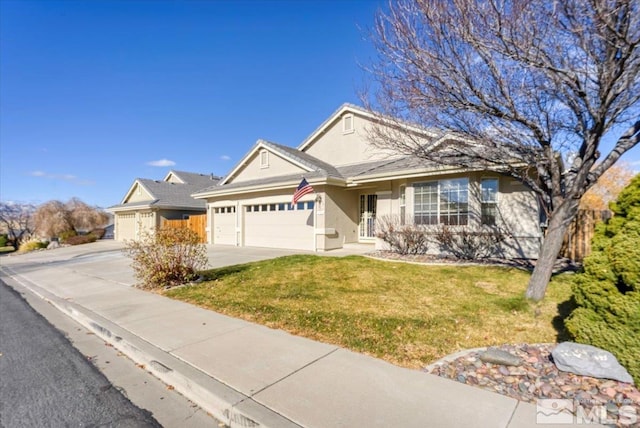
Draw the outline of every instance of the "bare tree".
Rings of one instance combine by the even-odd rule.
[[[541,1],[519,0],[399,0],[390,3],[388,11],[378,13],[372,39],[380,56],[371,68],[375,83],[375,96],[364,97],[365,104],[380,114],[381,124],[372,131],[372,141],[378,146],[443,164],[483,168],[512,176],[527,185],[537,194],[541,208],[547,215],[546,234],[526,294],[529,299],[543,299],[566,229],[577,212],[581,197],[626,152],[639,143],[640,135],[640,78],[640,6],[638,0],[559,0]],[[407,122],[430,131],[423,133],[405,132]],[[610,151],[601,154],[604,139],[616,141]]]
[[[70,216],[70,220],[74,230],[79,231],[88,231],[97,227],[101,227],[106,225],[109,219],[107,213],[98,208],[90,206],[78,198],[71,198],[66,204],[66,208],[69,212]]]
[[[35,224],[38,234],[48,238],[57,237],[60,233],[70,231],[81,232],[104,226],[108,220],[108,215],[102,210],[96,207],[91,207],[78,198],[71,198],[66,204],[56,200],[49,201],[39,206],[36,211],[34,217]]]
[[[3,231],[7,233],[9,240],[13,242],[16,247],[19,246],[22,240],[29,237],[34,230],[33,215],[36,209],[33,204],[12,202],[0,202],[0,225]]]
[[[56,237],[63,232],[73,230],[70,212],[66,208],[65,204],[60,201],[52,200],[40,205],[39,205],[34,215],[34,220],[36,231],[40,236],[48,238],[48,239]]]

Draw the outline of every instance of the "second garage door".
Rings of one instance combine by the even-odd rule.
[[[314,202],[300,202],[294,205],[287,203],[276,203],[245,206],[244,211],[244,245],[249,246],[309,250],[314,250]]]
[[[213,221],[214,233],[213,240],[214,244],[237,245],[236,238],[236,213],[235,206],[228,206],[226,207],[217,207],[213,209]]]

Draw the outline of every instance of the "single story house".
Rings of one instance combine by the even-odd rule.
[[[118,241],[133,240],[139,239],[142,233],[154,230],[162,225],[163,220],[184,219],[192,215],[206,214],[206,203],[202,200],[194,199],[191,194],[218,181],[220,178],[212,175],[170,170],[163,180],[136,178],[119,205],[110,206],[107,210],[114,214],[114,239]]]
[[[537,257],[541,236],[537,199],[531,190],[510,177],[483,170],[436,165],[413,157],[401,156],[375,147],[370,143],[368,129],[376,119],[371,113],[357,106],[344,104],[295,149],[260,139],[225,177],[191,196],[206,203],[208,219],[208,243],[240,246],[253,246],[321,251],[337,249],[348,243],[370,243],[381,249],[385,244],[376,237],[376,220],[383,216],[396,216],[404,221],[429,226],[441,224],[481,227],[483,223],[497,224],[509,233],[505,254],[514,257]],[[311,185],[314,191],[305,195],[296,203],[292,203],[292,196],[303,178]]]

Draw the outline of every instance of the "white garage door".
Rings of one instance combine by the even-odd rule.
[[[136,218],[135,213],[122,213],[116,214],[115,225],[116,235],[116,239],[119,241],[132,240],[136,239]]]
[[[217,207],[213,208],[214,215],[213,213],[214,234],[213,238],[214,244],[236,245],[236,213],[235,206],[229,206],[227,207]]]
[[[314,250],[314,225],[313,221],[314,211],[314,202],[300,202],[295,205],[285,203],[265,204],[246,206],[244,210],[244,246],[250,246],[310,250]]]

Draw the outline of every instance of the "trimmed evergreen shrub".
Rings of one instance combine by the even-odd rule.
[[[4,247],[8,245],[8,236],[5,234],[0,234],[0,247]]]
[[[575,276],[575,282],[573,286],[574,296],[577,306],[564,323],[576,342],[588,344],[610,351],[629,372],[634,379],[636,385],[640,385],[640,309],[640,174],[635,176],[631,182],[620,194],[616,203],[610,204],[615,216],[607,222],[599,225],[592,241],[592,253],[584,260],[584,272]]]

